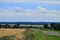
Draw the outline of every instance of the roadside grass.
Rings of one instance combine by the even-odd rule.
[[[34,35],[36,35],[36,40],[60,40],[60,37],[58,36],[56,36],[45,34],[42,32],[38,31],[34,31]]]
[[[59,36],[55,36],[42,33],[44,32],[33,30],[29,30],[25,32],[25,39],[23,40],[60,40],[60,37]]]
[[[56,30],[54,31],[60,34],[60,30]]]

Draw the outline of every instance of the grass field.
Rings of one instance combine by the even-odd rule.
[[[43,32],[34,30],[30,30],[30,33],[29,31],[27,32],[29,36],[28,35],[29,39],[28,40],[30,39],[31,40],[32,37],[32,40],[60,40],[60,37],[58,36],[56,36],[45,34]],[[26,37],[26,39],[27,39],[27,38]]]
[[[27,29],[29,30],[25,29],[6,29],[2,28],[4,29],[0,29],[0,40],[60,40],[60,37],[59,36],[55,36],[42,33],[44,32],[33,30],[31,30]]]
[[[36,40],[60,40],[60,37],[58,36],[48,35],[38,31],[35,31],[33,32],[36,37]]]

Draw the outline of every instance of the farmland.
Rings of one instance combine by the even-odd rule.
[[[0,28],[0,40],[60,40],[60,36],[50,35],[44,33],[38,29],[30,30],[30,29],[18,28],[11,29],[7,28]]]
[[[24,33],[25,29],[7,29],[1,28],[0,31],[0,38],[6,37],[4,36],[8,37],[12,37],[16,39],[20,39],[23,40],[21,39],[25,36],[23,36],[23,31]],[[0,39],[0,40],[1,40],[2,39]],[[3,38],[3,40],[4,40],[4,39]],[[12,40],[13,40],[13,39],[12,38]]]

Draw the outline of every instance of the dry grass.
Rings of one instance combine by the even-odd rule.
[[[0,28],[0,37],[12,35],[16,35],[16,38],[22,39],[24,36],[23,37],[23,32],[27,31],[24,29],[6,29],[2,28],[1,30]]]

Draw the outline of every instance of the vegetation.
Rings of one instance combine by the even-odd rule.
[[[0,40],[23,40],[24,35],[23,34],[25,31],[25,29],[6,29],[2,28],[4,29],[0,29]]]
[[[52,23],[51,25],[52,29],[56,30],[60,30],[60,24],[58,24]]]
[[[14,38],[10,38],[9,36],[3,36],[5,37],[1,37],[0,40],[14,40]]]
[[[30,31],[26,31],[25,34],[25,39],[23,40],[60,40],[60,37],[58,36],[48,35],[43,33],[43,32],[35,30],[28,30]]]
[[[44,24],[44,28],[47,29],[48,29],[48,25],[46,24]]]
[[[15,24],[13,28],[19,28],[19,24]]]
[[[47,29],[49,29],[60,30],[60,24],[56,23],[51,23],[51,25],[50,23],[51,27],[48,27],[48,24],[44,24],[44,28]],[[42,28],[40,27],[33,27],[32,25],[28,27],[29,26],[20,26],[20,24],[14,24],[12,28]],[[11,25],[7,24],[3,24],[2,26],[0,23],[0,28],[11,28]]]
[[[10,27],[7,23],[4,28],[10,28]]]
[[[27,30],[25,31],[26,30],[14,29],[12,30],[12,29],[6,29],[5,30],[3,29],[2,30],[0,29],[0,40],[60,40],[60,37],[59,36],[48,35],[48,34],[45,34],[42,32],[37,30],[31,30],[31,29],[28,29],[28,26],[26,27]],[[53,23],[51,24],[52,29],[54,29],[54,32],[55,30],[59,30],[59,31],[56,31],[60,33],[60,24],[55,24],[55,23]],[[8,24],[2,25],[0,24],[0,28],[11,28]],[[29,28],[32,28],[34,29],[37,28],[37,29],[45,30],[43,28],[40,28],[40,27],[33,27],[31,26]],[[19,26],[19,24],[15,24],[12,28],[20,28]],[[44,27],[45,29],[49,29],[48,24],[44,24]],[[12,35],[13,34],[13,35],[16,35],[16,37],[12,38],[9,35]],[[21,27],[21,28],[25,28],[25,27]],[[23,33],[23,36],[22,35],[21,33]],[[22,37],[22,39],[20,37]],[[12,34],[9,33],[12,33]],[[23,31],[23,32],[22,32]],[[24,37],[23,37],[24,36]]]
[[[60,37],[58,36],[49,35],[44,33],[37,29],[36,30],[26,29],[0,29],[0,40],[60,40]],[[12,36],[11,37],[11,35],[12,35]]]
[[[33,32],[34,31],[32,31],[28,29],[26,32],[25,30],[24,37],[25,35],[24,40],[35,40],[35,36]]]

